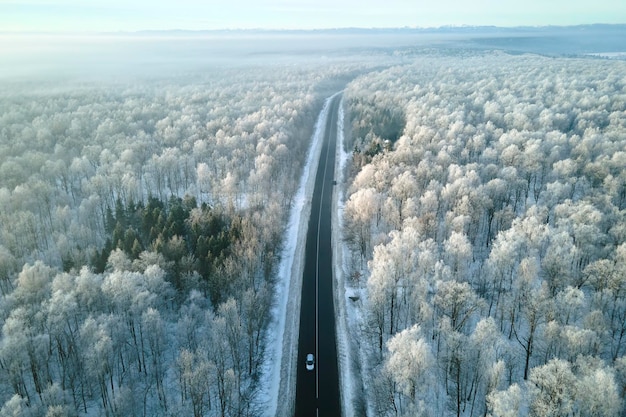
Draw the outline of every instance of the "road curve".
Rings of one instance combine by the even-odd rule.
[[[339,417],[341,413],[334,312],[331,237],[331,213],[336,149],[337,127],[337,117],[341,94],[333,97],[326,121],[322,147],[316,177],[306,241],[301,305],[295,413],[296,417],[314,416],[331,417]],[[316,360],[315,369],[311,371],[306,370],[305,361],[307,353],[314,353]]]

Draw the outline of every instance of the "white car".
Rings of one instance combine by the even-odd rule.
[[[314,369],[315,363],[314,355],[310,353],[306,355],[306,369],[310,371]]]

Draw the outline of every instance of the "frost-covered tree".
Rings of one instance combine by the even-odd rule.
[[[398,333],[387,342],[388,356],[385,362],[385,370],[393,381],[397,391],[405,397],[409,404],[403,407],[418,407],[427,396],[427,384],[431,370],[434,365],[434,359],[428,343],[424,338],[418,325],[413,326]],[[404,410],[399,410],[401,414]]]
[[[569,363],[560,359],[555,359],[540,367],[533,368],[530,374],[529,381],[529,407],[530,415],[535,416],[558,416],[572,414],[575,408],[575,388],[576,378],[572,371]]]

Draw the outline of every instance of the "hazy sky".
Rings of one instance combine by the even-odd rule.
[[[267,28],[274,29],[302,29],[348,27],[428,27],[448,25],[492,25],[505,26],[528,25],[563,25],[593,23],[626,23],[626,1],[622,0],[360,0],[112,0],[0,0],[0,31],[121,31],[181,29],[201,30],[206,29]]]

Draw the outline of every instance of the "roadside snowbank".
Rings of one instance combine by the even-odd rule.
[[[351,417],[355,415],[355,408],[358,408],[360,390],[357,386],[359,367],[352,354],[355,350],[354,338],[350,337],[350,325],[355,320],[351,320],[348,306],[349,298],[348,288],[345,281],[347,268],[345,264],[344,254],[343,223],[345,168],[350,155],[345,151],[344,140],[344,105],[342,97],[338,112],[337,133],[337,152],[335,172],[337,186],[334,190],[332,217],[332,245],[334,265],[334,299],[336,322],[337,346],[341,392],[342,413],[344,417]]]

